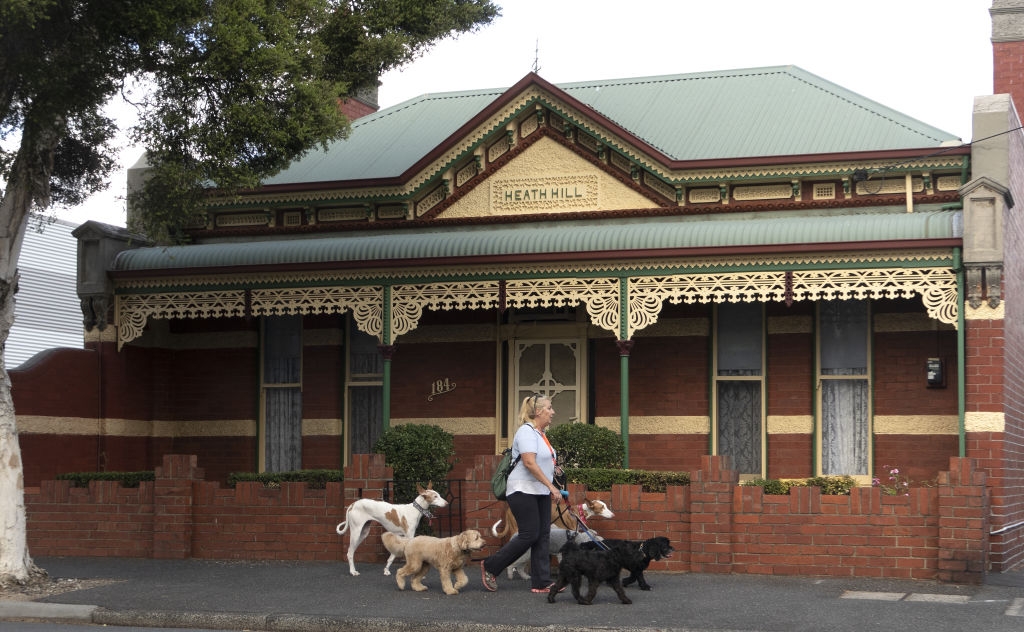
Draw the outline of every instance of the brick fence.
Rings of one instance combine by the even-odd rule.
[[[728,469],[728,458],[705,456],[689,487],[670,487],[665,493],[643,493],[638,486],[615,485],[611,492],[588,492],[580,485],[569,486],[573,503],[587,496],[607,501],[615,513],[615,519],[593,519],[590,524],[605,537],[641,539],[657,535],[668,536],[677,552],[672,559],[652,564],[652,570],[789,575],[932,579],[960,583],[980,583],[987,567],[989,503],[984,474],[975,469],[971,459],[951,458],[949,471],[940,473],[937,487],[914,489],[906,496],[885,496],[876,488],[854,488],[849,496],[822,496],[818,488],[795,488],[786,496],[765,495],[760,487],[737,486],[737,472]],[[222,489],[219,484],[206,481],[194,455],[166,455],[154,481],[129,490],[111,482],[92,482],[87,489],[70,488],[70,481],[44,481],[40,487],[26,489],[29,547],[35,556],[101,556],[227,559],[344,560],[347,537],[337,536],[334,526],[344,518],[344,507],[359,497],[381,498],[392,473],[380,455],[355,455],[345,471],[345,483],[330,483],[322,490],[309,490],[304,483],[284,483],[278,488],[265,488],[259,483],[239,483],[235,489]],[[505,504],[493,501],[488,481],[499,456],[477,457],[463,484],[464,525],[484,533],[492,547],[499,545],[488,529],[504,512]],[[383,562],[387,554],[373,533],[360,548],[356,562]]]

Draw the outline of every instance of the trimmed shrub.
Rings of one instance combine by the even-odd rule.
[[[849,476],[821,476],[804,479],[787,480],[755,478],[740,484],[746,486],[759,486],[763,488],[765,494],[782,495],[787,495],[793,487],[802,487],[813,486],[821,488],[821,493],[825,495],[848,495],[853,487],[857,487],[857,481]]]
[[[55,475],[55,480],[72,480],[72,487],[87,488],[90,481],[117,481],[125,488],[138,488],[141,481],[155,481],[155,471],[120,472],[114,471],[106,472],[74,472]]]
[[[686,486],[690,484],[690,477],[688,472],[652,471],[622,469],[583,468],[564,468],[569,483],[585,484],[589,490],[598,491],[610,491],[613,484],[641,485],[642,491],[649,492],[664,492],[667,486]]]
[[[227,481],[228,487],[234,488],[240,482],[259,482],[268,487],[279,487],[282,482],[306,482],[309,489],[325,489],[327,482],[344,482],[343,470],[294,470],[296,471],[254,473],[250,472],[238,472],[229,474]]]
[[[417,496],[416,483],[424,485],[432,481],[435,489],[443,494],[448,490],[445,480],[453,465],[455,452],[453,435],[435,425],[422,425],[407,424],[390,428],[380,436],[374,446],[374,451],[384,455],[386,465],[392,468],[395,482],[395,502],[400,503],[409,502]]]
[[[625,450],[623,441],[618,434],[606,428],[590,424],[578,423],[569,423],[547,429],[547,437],[559,456],[564,468],[594,468],[621,469]]]

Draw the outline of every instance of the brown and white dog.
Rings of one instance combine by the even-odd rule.
[[[350,574],[358,577],[354,562],[355,551],[368,535],[371,521],[377,522],[389,532],[409,538],[413,537],[419,522],[423,516],[432,517],[428,510],[430,506],[442,507],[447,506],[448,502],[432,489],[432,484],[428,483],[427,489],[417,484],[418,496],[410,503],[399,505],[372,499],[358,499],[346,509],[346,520],[337,525],[336,532],[341,535],[351,528],[350,539],[347,554]],[[390,567],[396,556],[392,551],[385,567],[385,575],[390,575]]]
[[[585,498],[583,503],[575,506],[570,506],[566,509],[559,505],[552,505],[552,527],[574,531],[580,530],[578,515],[583,517],[584,526],[586,526],[586,521],[593,517],[613,518],[614,514],[606,503],[600,500],[590,500]],[[506,508],[505,517],[494,524],[491,530],[492,535],[505,538],[518,531],[515,519],[510,509]],[[498,528],[504,521],[505,525],[502,530],[498,532]]]
[[[432,565],[438,569],[443,590],[446,594],[453,595],[468,583],[468,578],[464,570],[465,565],[469,562],[471,552],[481,550],[485,544],[483,537],[476,530],[467,530],[455,536],[444,538],[438,538],[430,536],[416,536],[406,544],[404,552],[406,559],[406,564],[396,572],[396,582],[400,590],[405,590],[405,578],[411,576],[410,586],[416,591],[424,591],[428,589],[422,582]],[[456,578],[453,586],[452,574]]]

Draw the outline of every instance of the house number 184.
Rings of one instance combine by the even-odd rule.
[[[427,397],[427,401],[432,401],[434,397],[453,391],[457,385],[448,378],[443,378],[434,381],[431,385],[431,395]]]

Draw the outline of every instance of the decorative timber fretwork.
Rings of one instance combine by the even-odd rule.
[[[620,284],[617,278],[597,278],[591,279],[581,278],[579,279],[547,279],[509,280],[506,285],[506,300],[508,305],[514,307],[551,307],[572,306],[581,302],[585,304],[592,323],[597,327],[610,331],[618,337],[621,317],[620,306]]]
[[[546,279],[508,280],[505,285],[504,306],[527,308],[573,306],[583,302],[594,325],[618,335],[620,322],[619,281],[615,279],[570,278],[566,279]],[[490,281],[394,285],[391,294],[391,343],[398,336],[416,329],[424,308],[444,310],[494,309],[502,306],[500,282],[495,280]]]
[[[275,315],[337,314],[351,310],[357,329],[381,339],[383,327],[383,288],[379,286],[330,286],[318,287],[256,289],[251,291],[251,313],[258,316]]]
[[[174,319],[188,319],[222,317],[240,317],[245,315],[245,290],[228,290],[224,291],[202,291],[144,295],[140,294],[116,296],[116,311],[118,334],[118,347],[140,336],[149,318]]]
[[[393,286],[391,292],[391,323],[389,344],[394,343],[396,337],[414,330],[417,326],[424,308],[444,310],[495,309],[499,304],[499,280],[488,281],[437,283],[401,285]]]
[[[629,278],[629,320],[626,338],[631,338],[633,333],[655,323],[665,299],[674,304],[783,301],[913,297],[920,294],[930,317],[956,327],[958,315],[956,277],[951,268],[879,268],[848,270],[806,270],[634,277]]]
[[[956,278],[947,260],[949,252],[939,249],[904,255],[903,261],[919,261],[918,267],[886,267],[869,264],[888,260],[881,252],[779,256],[766,271],[766,262],[742,257],[733,258],[649,261],[640,269],[626,262],[575,266],[574,270],[610,276],[573,276],[559,266],[521,266],[516,273],[548,275],[541,278],[508,279],[509,269],[492,265],[459,270],[462,280],[405,282],[391,284],[386,314],[383,276],[368,278],[352,273],[339,285],[339,274],[219,276],[218,280],[238,282],[240,287],[222,290],[137,288],[133,294],[117,294],[116,315],[119,347],[141,336],[149,318],[182,319],[352,312],[357,327],[386,344],[394,344],[397,338],[417,328],[424,309],[444,311],[484,309],[568,307],[585,304],[591,324],[629,341],[635,333],[656,323],[665,300],[673,303],[778,302],[921,297],[929,317],[956,327],[958,315]],[[730,265],[762,268],[714,272],[706,268]],[[862,266],[848,269],[827,269],[829,264],[858,262]],[[252,288],[258,283],[275,283],[277,287]],[[489,274],[490,279],[466,278],[474,274]],[[812,264],[825,269],[798,269]],[[121,291],[133,283],[121,281]],[[389,323],[385,337],[385,314]]]

